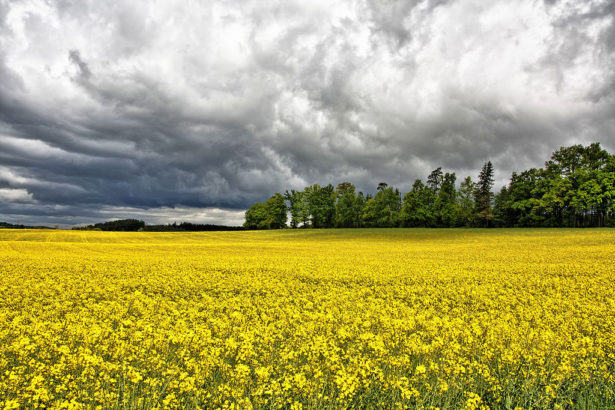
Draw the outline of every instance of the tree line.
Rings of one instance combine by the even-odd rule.
[[[0,222],[0,229],[58,229],[56,225],[56,227],[40,226],[31,226],[20,224],[13,224],[6,222]]]
[[[381,181],[374,195],[357,191],[351,182],[342,182],[335,187],[330,184],[323,186],[315,184],[302,190],[287,190],[284,194],[276,193],[264,202],[254,204],[246,211],[244,228],[251,229],[311,228],[414,227],[592,227],[615,226],[615,155],[610,154],[596,142],[587,146],[577,145],[561,148],[553,153],[543,168],[533,168],[520,172],[513,172],[509,183],[496,194],[492,191],[494,182],[494,169],[490,160],[484,164],[475,182],[469,175],[458,184],[455,172],[444,172],[440,166],[432,171],[424,181],[416,178],[409,192],[403,195],[398,189]]]
[[[191,232],[214,231],[236,231],[246,229],[242,227],[207,224],[198,224],[186,222],[168,224],[164,225],[147,225],[144,221],[135,219],[122,219],[110,221],[79,227],[73,227],[72,230],[95,230],[99,231],[142,232]]]

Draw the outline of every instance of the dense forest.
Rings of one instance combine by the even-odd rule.
[[[145,222],[140,220],[134,219],[121,219],[119,220],[109,221],[81,227],[73,227],[72,230],[89,230],[112,231],[126,231],[124,232],[138,231],[145,227]]]
[[[186,222],[161,225],[148,225],[143,221],[135,219],[121,219],[80,227],[73,227],[72,230],[88,230],[111,231],[117,231],[134,232],[138,231],[155,232],[189,232],[212,231],[231,231],[244,230],[244,227],[227,226],[223,225],[201,224],[197,224]]]
[[[287,227],[296,228],[326,228],[337,227],[350,228],[373,227],[592,227],[615,226],[615,155],[610,154],[596,142],[587,146],[577,145],[561,148],[553,153],[543,168],[533,168],[520,172],[513,172],[509,182],[496,195],[493,191],[494,169],[490,161],[484,164],[476,182],[468,176],[457,185],[457,176],[438,168],[432,171],[424,182],[420,179],[415,180],[409,192],[404,194],[383,182],[378,185],[375,195],[356,192],[356,187],[349,182],[323,186],[316,184],[299,191],[293,190],[274,194],[265,202],[253,204],[246,212],[244,227],[248,229],[278,229]]]
[[[164,225],[147,225],[140,231],[155,232],[192,232],[215,231],[235,231],[244,230],[245,228],[238,226],[232,226],[208,224],[196,224],[187,222],[183,222],[179,224],[176,223]]]
[[[20,224],[13,224],[6,222],[0,222],[0,229],[57,229],[57,227],[39,226],[31,226]]]

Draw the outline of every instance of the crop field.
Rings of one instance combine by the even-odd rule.
[[[364,230],[293,230],[254,232],[170,233],[0,230],[0,408],[337,408],[615,408],[615,230],[478,230],[368,229]]]

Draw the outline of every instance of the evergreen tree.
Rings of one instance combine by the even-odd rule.
[[[489,160],[482,168],[478,178],[474,193],[474,198],[476,210],[476,216],[479,227],[489,227],[493,218],[492,207],[493,193],[491,192],[494,182],[494,173],[492,164]]]

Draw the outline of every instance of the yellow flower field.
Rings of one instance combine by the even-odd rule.
[[[615,230],[390,230],[330,230],[188,233],[131,233],[0,230],[0,408],[103,408],[370,408],[524,408],[615,407]]]

